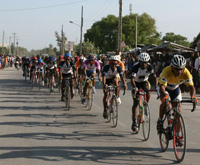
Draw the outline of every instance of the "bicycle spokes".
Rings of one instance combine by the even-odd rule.
[[[174,150],[175,156],[178,162],[180,162],[184,159],[186,147],[186,136],[185,127],[183,119],[181,115],[178,115],[177,119],[176,117],[176,122],[174,122],[173,133],[173,140]]]

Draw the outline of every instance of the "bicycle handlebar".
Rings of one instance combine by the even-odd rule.
[[[193,100],[181,100],[181,101],[176,99],[176,100],[171,101],[170,99],[169,102],[174,103],[192,103],[193,104],[193,108],[192,108],[191,112],[194,112],[196,109],[196,104],[197,106],[196,100],[192,101]]]

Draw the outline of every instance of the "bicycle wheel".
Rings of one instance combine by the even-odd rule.
[[[35,79],[35,77],[36,76],[32,75],[31,82],[31,88],[33,88]]]
[[[52,83],[51,78],[52,77],[48,78],[48,81],[49,85],[48,83],[49,89],[49,93],[51,96],[52,90]]]
[[[27,66],[25,66],[24,70],[25,82],[27,79]]]
[[[38,76],[39,76],[38,86],[39,88],[39,92],[41,90],[42,82],[42,78],[40,72]]]
[[[59,76],[57,82],[58,91],[60,94],[61,90],[61,84]]]
[[[71,95],[70,88],[68,85],[65,90],[65,105],[68,110],[70,110],[70,103]]]
[[[116,127],[117,126],[118,118],[118,105],[116,96],[113,96],[112,100],[111,111],[111,118],[113,122],[113,127]]]
[[[88,86],[88,93],[87,100],[87,104],[88,110],[91,110],[93,99],[93,89],[91,85],[89,88]]]
[[[140,129],[140,123],[142,122],[141,119],[142,117],[140,113],[141,109],[139,109],[137,115],[137,120],[136,121],[138,126],[138,130],[133,133],[138,134]],[[139,106],[139,108],[140,108],[140,107]]]
[[[163,130],[161,134],[159,134],[159,140],[162,152],[165,152],[167,150],[169,143],[169,134],[170,132],[169,131],[167,118],[165,118],[165,120],[163,122]]]
[[[173,124],[174,124],[173,127],[173,140],[174,150],[175,156],[178,162],[182,162],[184,158],[186,149],[186,134],[184,121],[182,115],[178,114],[176,118],[176,119]]]
[[[143,136],[145,141],[148,140],[150,133],[150,112],[149,107],[147,102],[146,101],[143,105],[143,118],[142,122],[143,130]]]
[[[109,106],[106,108],[107,112],[107,122],[108,124],[111,120],[111,106]]]

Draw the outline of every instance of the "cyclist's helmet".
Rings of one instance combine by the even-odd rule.
[[[51,55],[49,58],[49,61],[53,61],[54,59]]]
[[[186,59],[181,55],[177,55],[179,54],[175,55],[174,55],[171,62],[171,66],[173,66],[177,68],[184,69],[186,65]]]
[[[92,60],[90,61],[94,60],[94,55],[90,54],[88,57],[88,60]]]
[[[66,53],[64,57],[65,58],[71,58],[72,57],[70,53]]]
[[[38,59],[38,63],[42,63],[44,61],[41,59],[42,58]]]
[[[146,62],[148,62],[150,59],[150,57],[148,53],[144,52],[143,52],[139,54],[139,61]]]
[[[60,54],[59,59],[63,59],[64,57],[65,56],[61,55]]]
[[[75,61],[79,61],[79,56],[76,56],[75,59]]]
[[[79,61],[82,62],[84,61],[84,57],[80,57]]]
[[[120,55],[114,55],[109,57],[109,61],[119,61]]]
[[[32,60],[35,60],[33,61],[37,60],[37,57],[33,57]]]

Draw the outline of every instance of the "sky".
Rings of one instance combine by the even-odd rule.
[[[119,0],[0,0],[0,43],[2,43],[3,31],[5,32],[5,43],[9,43],[9,39],[11,36],[11,42],[14,42],[14,37],[13,33],[16,33],[16,40],[18,39],[19,46],[27,48],[30,52],[31,49],[42,49],[49,46],[51,43],[55,48],[57,45],[55,35],[55,31],[61,32],[62,25],[68,41],[73,41],[78,44],[80,40],[80,29],[79,25],[81,25],[81,6],[83,6],[83,36],[91,27],[95,22],[100,21],[103,17],[107,17],[107,15],[112,14],[118,17],[119,13]],[[175,34],[179,34],[187,38],[190,42],[200,33],[200,9],[199,11],[200,4],[200,0],[127,0],[122,0],[123,5],[122,14],[124,16],[130,13],[129,7],[132,3],[132,13],[137,13],[140,15],[145,12],[156,20],[157,31],[162,33],[163,37],[168,32],[174,32]],[[72,21],[78,25],[69,23],[69,21]]]

